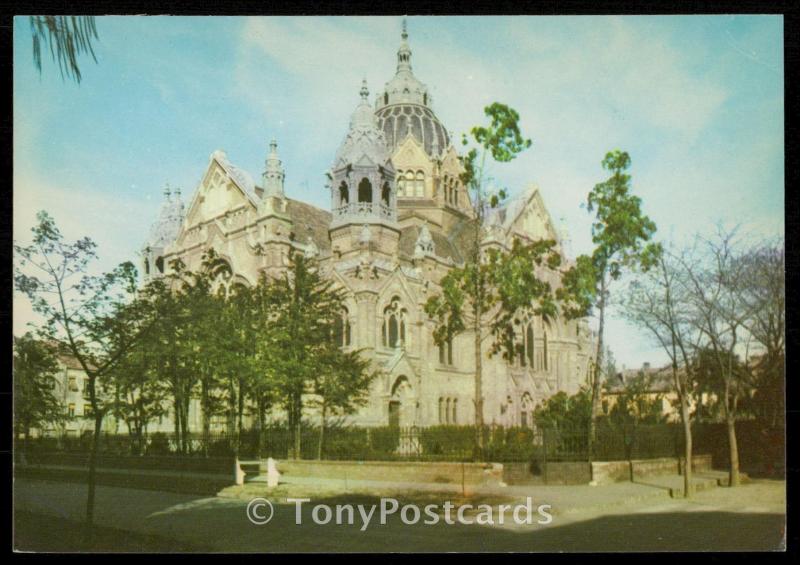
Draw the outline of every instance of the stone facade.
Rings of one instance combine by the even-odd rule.
[[[383,374],[375,381],[368,404],[351,419],[363,425],[413,425],[466,424],[473,421],[474,369],[473,337],[467,332],[456,337],[450,347],[437,348],[432,337],[433,325],[422,308],[448,270],[464,262],[476,227],[470,197],[459,179],[462,169],[449,135],[433,111],[427,87],[413,75],[408,37],[404,24],[396,74],[370,104],[367,85],[362,83],[359,101],[326,178],[325,189],[331,197],[331,211],[322,210],[285,195],[284,172],[275,141],[271,143],[260,185],[249,174],[233,165],[221,150],[211,154],[206,172],[185,210],[179,196],[169,194],[143,248],[142,267],[145,277],[159,276],[167,270],[172,259],[181,258],[188,268],[198,268],[204,251],[212,248],[229,263],[234,274],[226,284],[254,285],[262,272],[273,276],[285,271],[292,248],[318,259],[323,272],[347,292],[343,347],[362,348]],[[549,323],[522,316],[520,338],[525,352],[511,365],[499,356],[488,357],[489,341],[484,344],[484,418],[487,423],[517,425],[530,423],[534,406],[557,391],[574,392],[586,382],[591,346],[587,323],[557,319]],[[537,188],[531,187],[504,207],[491,213],[483,246],[507,247],[515,237],[530,241],[545,237],[561,241]],[[544,272],[556,285],[558,277]]]

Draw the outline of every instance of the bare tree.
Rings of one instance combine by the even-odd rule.
[[[692,323],[706,338],[710,362],[721,384],[721,402],[728,433],[730,462],[729,475],[729,486],[740,485],[739,458],[735,426],[739,410],[739,402],[751,388],[744,372],[740,370],[737,353],[747,346],[751,337],[746,326],[752,315],[753,307],[745,298],[745,265],[736,235],[736,230],[727,231],[720,228],[714,238],[700,241],[703,250],[700,256],[683,256],[680,261],[686,274],[687,299],[693,310]]]
[[[16,245],[15,288],[29,298],[35,312],[42,316],[43,322],[38,330],[39,337],[68,351],[80,365],[88,380],[88,392],[94,424],[92,445],[89,461],[86,525],[87,543],[91,542],[93,529],[96,467],[100,436],[104,416],[114,407],[114,400],[104,393],[121,361],[139,340],[147,325],[145,313],[137,301],[132,301],[136,291],[136,269],[131,263],[123,263],[111,272],[97,276],[89,274],[90,265],[96,257],[95,244],[91,239],[85,238],[72,242],[65,241],[52,218],[44,211],[37,215],[38,224],[32,229],[33,241],[29,246]]]
[[[740,281],[743,287],[743,298],[751,315],[746,324],[749,333],[762,350],[757,358],[745,364],[756,388],[756,416],[774,427],[783,413],[785,404],[784,376],[785,364],[785,261],[784,243],[781,241],[758,244],[742,256],[743,275]]]
[[[666,249],[659,257],[654,268],[630,284],[630,292],[623,304],[623,312],[626,318],[649,333],[669,357],[671,364],[674,389],[679,399],[681,419],[684,431],[684,497],[692,496],[692,438],[690,406],[694,392],[694,381],[692,357],[704,335],[692,324],[692,307],[681,259]]]

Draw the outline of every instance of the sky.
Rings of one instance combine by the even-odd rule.
[[[682,244],[698,234],[711,234],[717,225],[736,226],[755,237],[784,236],[783,23],[781,16],[467,17],[408,17],[413,73],[430,88],[435,114],[456,137],[484,121],[483,107],[498,100],[519,111],[521,130],[534,144],[513,162],[492,167],[495,182],[513,194],[537,184],[555,223],[567,229],[573,254],[591,252],[591,217],[582,205],[593,186],[606,178],[600,164],[607,150],[620,149],[631,154],[632,191],[642,198],[643,211],[657,223],[659,240]],[[260,178],[270,139],[275,137],[286,171],[287,196],[330,209],[323,179],[343,138],[364,77],[373,97],[394,74],[402,19],[397,17],[97,17],[96,63],[87,55],[80,59],[82,83],[64,80],[45,50],[41,75],[33,65],[31,32],[25,16],[14,20],[14,239],[26,243],[37,212],[46,208],[69,239],[88,235],[98,243],[99,270],[136,258],[160,204],[165,184],[182,189],[184,201],[191,198],[214,150],[223,149],[233,163]],[[663,362],[665,357],[651,340],[612,312],[606,336],[619,367]],[[14,295],[14,332],[21,333],[32,318],[26,299]]]

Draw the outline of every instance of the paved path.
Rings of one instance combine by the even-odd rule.
[[[291,551],[554,551],[689,550],[718,549],[738,550],[779,548],[783,535],[785,500],[785,482],[757,482],[734,489],[719,488],[698,494],[691,502],[662,496],[620,502],[620,495],[647,489],[664,491],[659,487],[621,483],[607,487],[529,487],[536,505],[552,499],[554,519],[550,525],[512,526],[447,525],[442,522],[434,526],[402,524],[398,516],[390,516],[386,526],[375,521],[362,531],[360,525],[313,524],[311,512],[316,499],[304,507],[301,526],[296,524],[295,506],[276,500],[274,519],[265,526],[254,526],[246,517],[247,501],[233,498],[205,497],[100,486],[97,492],[97,523],[110,527],[174,539],[204,550],[258,552]],[[14,484],[14,500],[16,509],[80,521],[85,507],[85,485],[17,479]],[[342,494],[323,500],[326,504],[374,503],[377,499],[355,494]],[[581,499],[585,504],[562,508],[561,515],[554,511],[557,497],[560,503]],[[613,500],[617,502],[599,511],[598,504]]]

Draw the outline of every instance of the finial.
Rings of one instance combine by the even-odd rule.
[[[273,137],[270,142],[269,147],[270,145],[270,152],[274,154],[277,152],[277,142],[275,138]]]
[[[363,101],[367,102],[368,100],[369,92],[366,79],[365,77],[362,81],[362,85],[360,91],[360,95]]]
[[[404,16],[402,24],[402,31],[401,36],[402,40],[397,54],[398,60],[397,72],[405,71],[410,72],[411,68],[410,60],[411,56],[411,51],[407,41],[408,37],[406,20]]]
[[[176,188],[174,191],[174,195],[175,195],[177,199],[180,199],[181,194],[181,190],[180,188]]]
[[[169,183],[166,183],[163,194],[164,194],[165,198],[165,199],[169,200],[171,191],[170,188]]]

